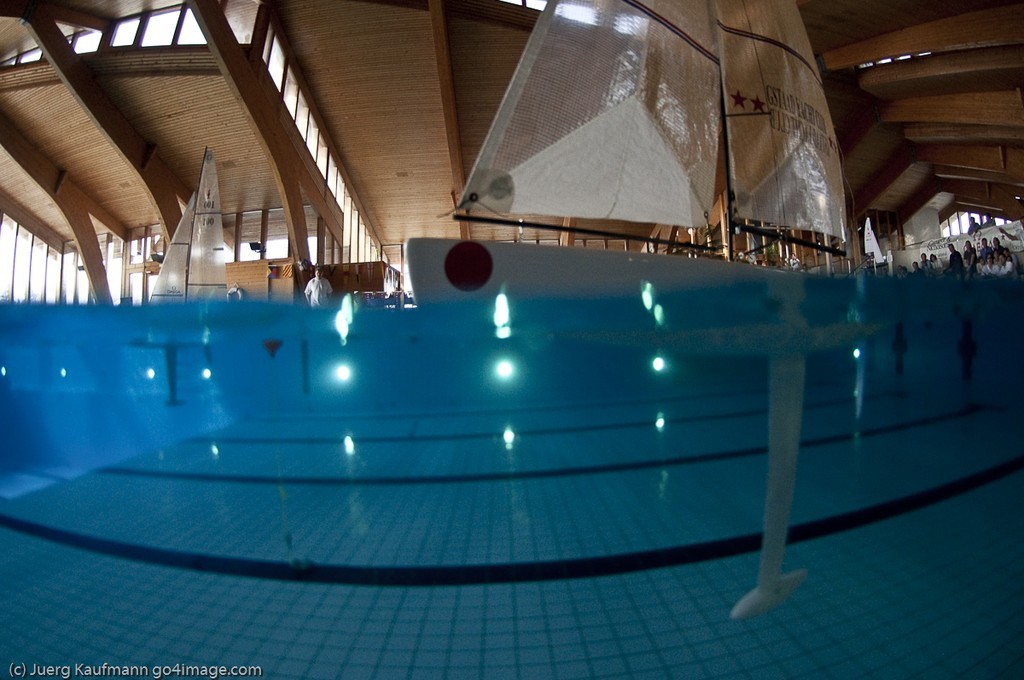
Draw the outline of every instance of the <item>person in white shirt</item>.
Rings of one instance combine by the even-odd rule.
[[[1010,278],[1014,277],[1016,273],[1012,261],[1001,252],[997,257],[996,261],[997,269],[998,269],[997,274],[1000,278]]]
[[[310,280],[305,289],[305,296],[308,302],[311,307],[320,307],[328,305],[333,289],[330,283],[324,276],[324,268],[318,265],[315,270],[315,274],[314,278]]]

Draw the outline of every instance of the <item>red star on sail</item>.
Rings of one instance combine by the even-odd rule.
[[[733,107],[745,108],[745,103],[747,100],[747,98],[742,96],[739,90],[734,94],[730,95],[733,100]]]
[[[757,95],[752,101],[753,110],[756,112],[760,112],[764,113],[766,103],[760,99]]]

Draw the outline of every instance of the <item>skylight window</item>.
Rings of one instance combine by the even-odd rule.
[[[185,12],[179,37],[177,41],[179,45],[193,45],[206,44],[206,39],[191,9],[187,8]]]
[[[166,46],[173,43],[180,13],[180,7],[170,11],[152,14],[147,21],[142,38],[141,47]]]
[[[85,31],[77,34],[74,39],[73,48],[75,53],[80,54],[97,52],[102,35],[100,31]]]
[[[27,63],[39,61],[41,59],[42,55],[41,49],[35,48],[20,55],[18,62],[21,63]]]
[[[140,18],[136,17],[121,22],[115,27],[111,43],[112,47],[119,47],[130,46],[134,44],[140,23]]]

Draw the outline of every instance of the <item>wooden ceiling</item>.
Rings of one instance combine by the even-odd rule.
[[[1024,99],[1024,4],[1001,0],[796,0],[825,76],[826,92],[843,155],[850,212],[858,217],[870,209],[894,212],[903,223],[928,206],[943,218],[960,209],[1018,220],[1024,212]],[[103,50],[56,66],[44,61],[0,68],[0,209],[55,244],[75,237],[64,202],[70,194],[88,211],[94,229],[123,235],[133,228],[157,224],[170,212],[167,196],[178,196],[195,184],[204,146],[216,150],[225,213],[282,208],[279,172],[268,150],[289,123],[253,116],[249,92],[227,73],[222,58],[207,46]],[[273,10],[367,223],[393,259],[406,238],[425,235],[459,237],[461,225],[450,218],[454,199],[470,169],[534,23],[537,12],[492,0],[264,0]],[[118,18],[179,5],[172,0],[0,0],[0,59],[35,47],[38,21],[22,22],[30,7],[55,19],[66,34],[74,24],[101,27]],[[251,39],[257,4],[249,0],[226,0],[225,11],[242,43]],[[512,239],[514,230],[473,225],[468,234],[479,239]]]

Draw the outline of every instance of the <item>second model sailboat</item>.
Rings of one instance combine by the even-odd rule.
[[[191,197],[164,255],[164,259],[151,296],[152,302],[225,301],[227,292],[225,250],[217,173],[213,152],[206,148],[197,191]]]

